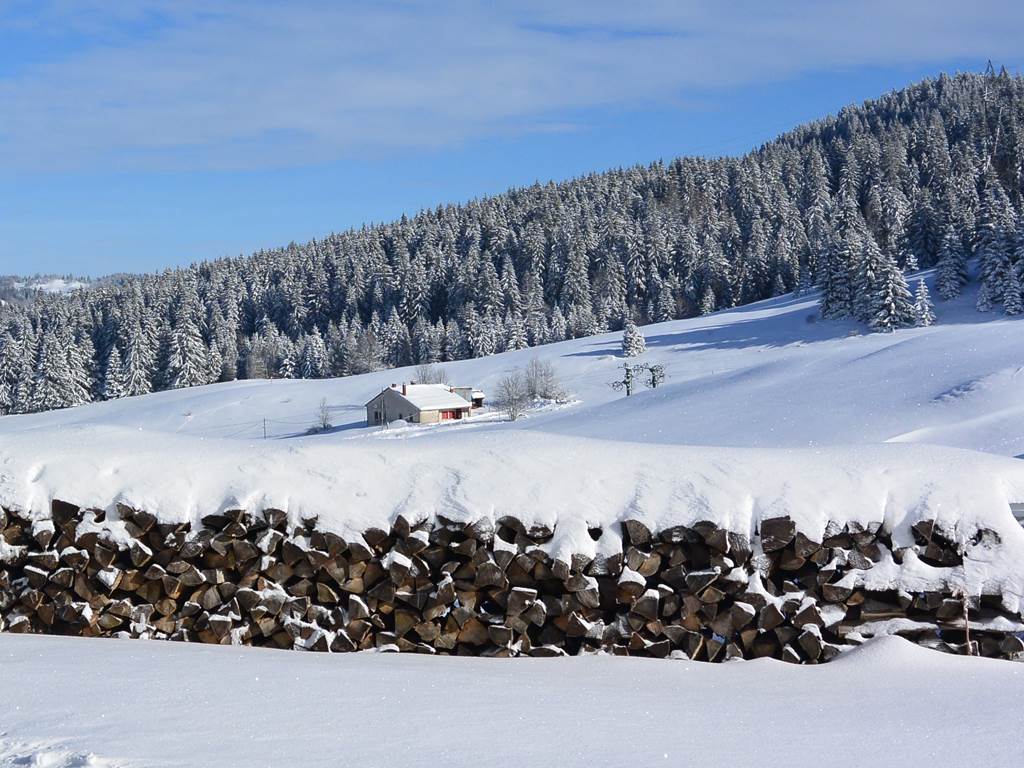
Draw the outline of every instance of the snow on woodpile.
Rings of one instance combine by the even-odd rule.
[[[0,505],[45,519],[53,499],[113,512],[117,503],[148,512],[163,521],[196,523],[205,515],[235,508],[255,513],[270,508],[283,510],[295,521],[315,516],[321,528],[350,538],[371,527],[387,528],[399,514],[412,522],[440,516],[464,522],[509,517],[550,528],[555,534],[543,547],[551,556],[600,555],[619,546],[611,535],[594,540],[587,529],[613,530],[626,520],[637,520],[655,532],[705,521],[754,539],[762,519],[788,517],[807,538],[821,542],[830,524],[879,524],[891,535],[894,548],[913,545],[912,525],[931,520],[965,552],[965,566],[951,576],[972,593],[1001,593],[1009,609],[1016,610],[1024,593],[1024,531],[1010,513],[1010,502],[1024,498],[1024,464],[1017,460],[939,447],[898,445],[792,450],[657,446],[539,434],[524,431],[402,440],[317,445],[227,441],[142,432],[109,427],[6,434],[0,446]],[[918,589],[927,576],[905,564],[874,571],[873,579],[889,579],[891,589],[906,584]]]

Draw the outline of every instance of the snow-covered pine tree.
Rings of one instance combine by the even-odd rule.
[[[47,330],[42,333],[37,341],[31,386],[28,396],[27,411],[36,412],[67,407],[73,404],[67,384],[71,374],[68,369],[66,353],[53,330]]]
[[[885,270],[885,263],[890,260],[894,265],[896,261],[883,253],[871,236],[862,239],[861,253],[857,268],[853,305],[855,318],[875,328],[875,317],[880,307],[879,303],[881,287],[880,278]]]
[[[326,362],[326,347],[318,328],[314,328],[312,332],[306,335],[300,356],[299,369],[301,378],[308,379],[322,378],[325,374]]]
[[[1003,303],[1011,269],[1012,232],[1010,223],[1014,215],[1007,197],[991,168],[985,175],[986,190],[977,224],[977,254],[981,269],[981,279],[988,287],[988,298],[993,303]]]
[[[914,315],[910,292],[905,278],[894,258],[883,254],[876,277],[875,287],[871,297],[871,313],[870,324],[873,329],[891,332],[898,328],[905,327],[913,323]]]
[[[810,264],[805,260],[800,263],[799,279],[795,291],[795,296],[803,296],[813,290],[813,283],[810,266]]]
[[[705,316],[711,314],[716,310],[716,301],[715,294],[711,286],[709,284],[705,289],[701,299],[700,308],[700,315]]]
[[[1022,287],[1020,278],[1017,269],[1011,268],[1009,274],[1006,289],[1004,293],[1003,303],[1005,314],[1012,316],[1020,315],[1024,310],[1024,296],[1022,296]]]
[[[123,391],[125,396],[135,396],[149,393],[151,389],[151,371],[145,344],[145,337],[138,328],[129,329],[125,356],[123,360]]]
[[[466,356],[466,343],[464,335],[460,326],[456,319],[452,318],[445,324],[442,360],[447,361],[452,361],[462,359]]]
[[[101,395],[104,400],[111,400],[125,396],[126,390],[124,376],[124,368],[121,356],[117,346],[113,345],[108,355],[102,378],[102,390]]]
[[[282,358],[277,369],[277,377],[284,379],[293,379],[298,378],[297,367],[295,362],[292,358],[290,353],[286,353]]]
[[[631,318],[627,317],[624,322],[622,344],[623,356],[628,358],[638,356],[644,353],[646,349],[646,342],[644,336]]]
[[[843,318],[852,316],[854,312],[854,295],[852,275],[854,270],[858,265],[862,248],[856,232],[852,229],[833,247],[829,247],[821,256],[819,263],[822,272],[820,282],[822,293],[820,314],[826,318]]]
[[[927,286],[923,278],[919,278],[916,285],[914,308],[914,324],[919,327],[925,327],[933,325],[935,321],[934,309]]]
[[[939,252],[937,267],[937,284],[939,296],[944,300],[949,300],[959,296],[963,287],[968,281],[966,258],[961,240],[951,225],[948,225],[943,236]]]
[[[548,332],[547,340],[550,343],[566,340],[567,336],[567,324],[564,315],[561,311],[560,307],[556,306],[552,312],[551,321]]]
[[[167,371],[167,388],[174,389],[195,386],[208,383],[207,349],[194,322],[188,319],[172,332]]]
[[[979,287],[976,303],[976,309],[980,312],[988,312],[992,310],[993,306],[991,294],[988,282],[983,281]]]
[[[13,412],[15,380],[14,376],[15,372],[20,365],[20,351],[13,337],[8,330],[0,331],[0,415],[5,415]]]
[[[528,347],[526,328],[522,318],[517,312],[510,316],[506,325],[507,331],[506,349],[511,350],[518,350]]]
[[[64,397],[68,406],[74,406],[92,401],[97,388],[95,369],[95,349],[89,336],[83,330],[77,339],[66,329],[59,336],[66,355],[68,376],[64,383]]]

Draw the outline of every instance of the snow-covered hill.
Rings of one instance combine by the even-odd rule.
[[[535,358],[552,361],[575,402],[570,406],[547,407],[512,425],[485,418],[459,425],[401,431],[366,429],[364,403],[388,384],[415,378],[414,367],[330,380],[251,380],[162,393],[48,413],[0,418],[0,437],[40,431],[118,427],[144,431],[151,440],[158,433],[231,441],[236,451],[263,437],[265,424],[268,437],[307,447],[344,442],[402,438],[432,440],[458,432],[461,440],[485,432],[527,431],[638,443],[767,447],[798,447],[893,442],[932,443],[1010,456],[1024,455],[1024,326],[1020,319],[975,312],[973,291],[958,299],[937,305],[938,324],[929,328],[905,329],[891,334],[867,333],[857,323],[817,320],[817,297],[782,297],[703,317],[644,326],[648,352],[640,360],[664,364],[669,380],[656,391],[642,389],[629,399],[609,387],[622,363],[619,334],[608,334],[443,365],[453,383],[475,384],[491,394],[500,377]],[[336,427],[331,433],[303,438],[322,398],[327,400]]]

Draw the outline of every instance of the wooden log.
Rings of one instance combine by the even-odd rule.
[[[787,516],[763,519],[760,524],[760,533],[762,549],[766,552],[774,552],[782,549],[792,541],[796,534],[796,523]]]

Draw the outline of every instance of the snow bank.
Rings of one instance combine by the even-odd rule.
[[[414,522],[439,516],[461,522],[508,517],[554,529],[555,535],[545,546],[550,555],[576,553],[593,557],[612,542],[593,541],[588,528],[617,529],[624,520],[638,520],[655,532],[704,520],[752,538],[763,519],[788,516],[808,538],[820,542],[829,523],[881,523],[897,548],[913,545],[912,524],[931,519],[970,555],[961,577],[968,591],[1002,592],[1018,602],[1024,594],[1024,529],[1010,516],[1009,503],[1024,499],[1024,462],[954,449],[908,445],[790,450],[655,446],[515,431],[436,435],[429,442],[415,439],[349,443],[238,442],[99,427],[4,435],[0,448],[0,505],[46,519],[53,499],[109,511],[115,520],[117,503],[146,511],[167,522],[197,522],[202,516],[234,508],[256,513],[268,508],[285,510],[294,521],[316,517],[320,528],[350,538],[371,527],[388,528],[399,514]],[[999,546],[975,546],[979,529],[995,532]],[[904,566],[892,572],[893,585],[921,577]]]
[[[860,765],[1018,765],[1024,758],[1019,732],[1019,706],[1024,693],[1024,665],[932,653],[895,638],[875,640],[825,666],[798,668],[769,660],[722,665],[606,657],[514,661],[373,654],[315,655],[196,645],[0,635],[0,680],[19,695],[0,698],[0,761],[17,765],[219,766],[223,768],[300,764],[309,768],[348,765],[436,766],[471,767],[485,762],[529,766],[661,765],[822,766],[840,749],[856,753]]]

